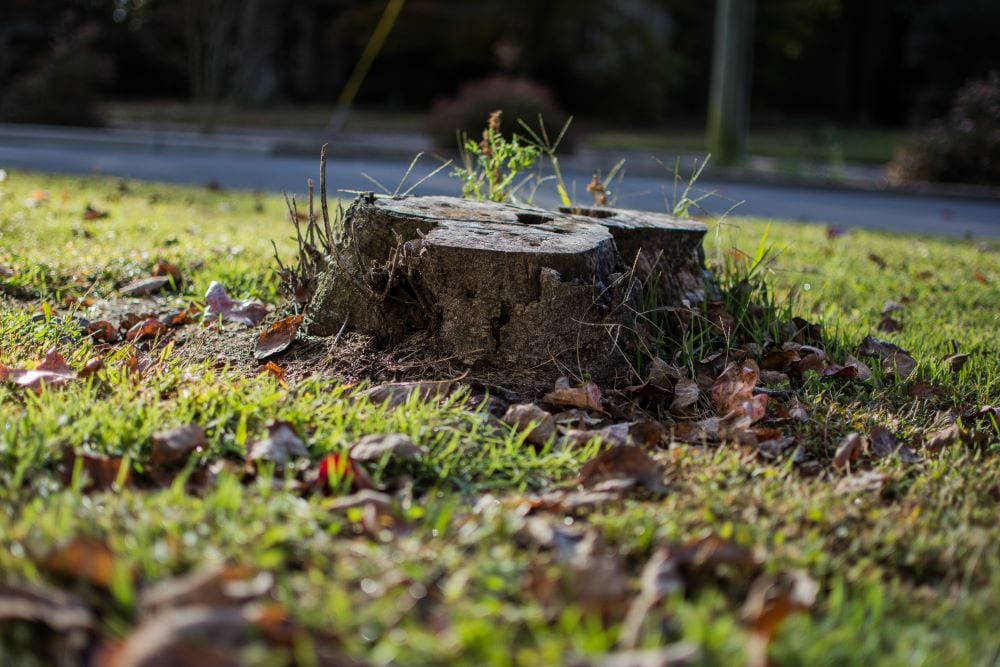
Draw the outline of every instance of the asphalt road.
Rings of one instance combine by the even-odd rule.
[[[876,193],[771,185],[702,182],[698,183],[700,193],[713,193],[701,202],[706,212],[716,216],[735,206],[734,214],[773,219],[926,234],[1000,238],[1000,200],[954,198]],[[21,169],[77,174],[100,173],[144,180],[194,184],[218,183],[223,187],[304,193],[306,179],[318,175],[318,160],[304,157],[277,155],[261,151],[224,152],[174,148],[158,149],[107,146],[52,146],[0,145],[0,168]],[[327,178],[332,188],[348,190],[378,190],[360,174],[365,173],[394,191],[408,164],[401,160],[330,159]],[[673,198],[673,183],[668,180],[626,175],[617,203],[623,207],[662,211]],[[415,192],[422,194],[459,194],[459,184],[444,171],[423,183]],[[577,171],[565,174],[582,195],[591,174]],[[429,157],[415,169],[403,191],[437,164]],[[537,201],[541,206],[555,205],[554,194],[541,194]],[[550,183],[542,189],[554,190]]]

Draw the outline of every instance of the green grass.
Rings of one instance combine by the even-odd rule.
[[[896,148],[905,137],[905,133],[897,130],[840,128],[833,126],[821,126],[805,129],[772,130],[764,129],[751,130],[748,140],[748,153],[753,156],[777,158],[783,166],[790,168],[798,163],[809,162],[836,165],[847,163],[884,164],[892,159]],[[700,131],[673,131],[666,129],[662,131],[602,131],[589,134],[583,143],[594,148],[703,155],[707,149],[705,133]]]
[[[159,100],[155,101],[114,101],[105,103],[102,107],[106,121],[110,124],[148,123],[153,124],[171,123],[199,126],[214,115],[216,126],[302,130],[322,130],[326,128],[335,110],[333,105],[283,105],[254,108],[239,104],[223,103],[213,110],[206,104],[180,100]],[[423,114],[396,111],[392,112],[366,109],[361,110],[355,109],[348,117],[344,129],[362,131],[423,131]]]
[[[571,479],[601,446],[534,449],[456,396],[440,403],[373,404],[352,388],[314,377],[284,385],[267,374],[254,377],[187,358],[168,347],[155,352],[161,363],[139,381],[113,366],[128,350],[110,351],[107,374],[37,395],[3,384],[0,396],[0,582],[39,581],[80,593],[99,613],[102,638],[125,638],[138,620],[136,601],[144,587],[207,562],[226,560],[274,573],[276,598],[299,625],[335,631],[350,654],[376,664],[549,665],[610,651],[618,640],[624,608],[613,604],[601,614],[582,599],[583,579],[555,551],[538,549],[523,537],[522,498]],[[714,534],[754,550],[766,571],[805,570],[821,584],[815,607],[786,621],[769,651],[775,665],[996,665],[1000,644],[995,629],[1000,608],[999,445],[982,447],[954,446],[916,467],[891,458],[871,464],[890,478],[882,494],[840,495],[835,490],[838,474],[802,477],[789,460],[765,463],[734,444],[708,447],[675,444],[655,456],[666,465],[666,494],[657,498],[634,495],[582,517],[549,516],[555,527],[595,529],[627,574],[633,594],[641,567],[657,547]],[[845,432],[885,424],[919,450],[918,437],[941,426],[945,409],[1000,402],[1000,272],[996,245],[861,232],[827,241],[822,227],[779,223],[768,232],[773,249],[761,271],[777,305],[792,302],[795,313],[826,324],[829,353],[838,361],[876,327],[885,300],[906,301],[903,332],[882,335],[911,352],[919,364],[913,378],[902,383],[878,371],[869,385],[809,378],[798,393],[812,420],[782,429],[825,465]],[[161,257],[180,266],[187,280],[178,303],[199,302],[209,282],[219,279],[235,295],[279,303],[270,238],[287,258],[294,245],[280,198],[245,194],[13,172],[0,187],[0,264],[16,273],[0,280],[0,363],[21,367],[56,345],[76,367],[96,351],[64,317],[66,296],[115,298],[115,286],[142,275]],[[152,432],[193,422],[205,428],[209,444],[188,463],[188,474],[205,462],[240,458],[273,418],[294,422],[315,462],[367,433],[405,432],[429,452],[421,461],[386,461],[368,468],[376,481],[395,491],[396,519],[370,534],[361,511],[331,512],[328,499],[281,488],[267,473],[249,483],[225,471],[200,496],[186,493],[183,477],[166,486],[86,492],[80,478],[64,482],[57,467],[65,447],[127,457],[138,473],[147,468]],[[639,634],[639,647],[686,640],[701,647],[699,665],[745,665],[748,635],[739,618],[751,577],[726,570],[686,581],[686,590],[653,606]],[[52,547],[80,534],[102,539],[114,553],[114,575],[106,588],[55,576],[41,564]],[[714,228],[705,244],[710,263],[731,264],[733,246],[752,254],[766,230],[762,221],[735,220]],[[46,664],[21,629],[0,627],[0,663]],[[944,366],[953,341],[973,356],[957,375]],[[941,387],[941,398],[914,400],[906,391],[918,379]],[[252,664],[281,664],[288,655],[247,649]],[[80,215],[86,202],[109,213],[106,219],[84,223]],[[32,209],[23,200],[40,188],[50,197]],[[868,254],[876,253],[888,266],[881,270]],[[44,303],[56,314],[34,317]],[[486,492],[501,502],[480,502]]]

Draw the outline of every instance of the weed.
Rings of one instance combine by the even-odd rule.
[[[526,142],[516,133],[508,140],[500,131],[502,110],[497,110],[490,114],[486,127],[479,142],[464,136],[460,142],[462,166],[454,169],[452,175],[461,180],[463,185],[463,196],[470,199],[506,202],[512,200],[515,181],[519,174],[533,166],[539,155],[539,148]]]

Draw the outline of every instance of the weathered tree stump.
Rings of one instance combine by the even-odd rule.
[[[668,214],[604,207],[562,207],[560,211],[590,217],[607,228],[613,237],[622,260],[644,284],[658,287],[662,301],[668,304],[693,306],[705,300],[705,283],[706,275],[702,245],[707,228],[703,223],[678,218]]]
[[[370,334],[382,345],[394,345],[417,333],[424,334],[428,355],[451,358],[467,365],[551,375],[586,372],[605,383],[626,375],[625,355],[631,358],[637,298],[636,283],[614,237],[643,228],[637,218],[612,215],[602,218],[446,197],[389,197],[362,194],[345,213],[345,231],[307,309],[304,327],[309,335],[329,336],[345,328]],[[688,272],[697,261],[696,250],[688,241],[673,241],[668,235],[682,232],[696,236],[698,248],[704,231],[671,228],[656,246],[692,255],[675,258]],[[685,277],[682,289],[697,290]],[[662,269],[674,261],[661,256]]]

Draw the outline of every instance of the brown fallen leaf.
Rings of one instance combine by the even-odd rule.
[[[350,448],[350,458],[356,461],[378,461],[387,456],[394,459],[409,460],[417,459],[426,456],[426,452],[414,443],[410,437],[404,434],[395,433],[387,434],[368,435],[362,438]]]
[[[831,377],[850,380],[858,377],[858,371],[857,367],[851,366],[844,366],[835,363],[831,363],[820,373],[825,377]]]
[[[898,346],[872,336],[868,336],[861,343],[858,350],[861,355],[877,357],[882,362],[883,370],[887,373],[894,373],[899,379],[905,379],[912,373],[916,366],[916,362],[909,353]]]
[[[919,381],[914,383],[908,388],[907,393],[910,397],[925,400],[930,400],[936,398],[943,398],[945,394],[941,388],[926,382]]]
[[[284,318],[276,322],[260,335],[256,343],[254,351],[254,357],[259,360],[263,360],[288,348],[295,339],[299,328],[305,316],[300,314]]]
[[[136,342],[151,339],[155,339],[163,336],[170,332],[170,328],[155,317],[148,317],[129,328],[125,335],[125,341]]]
[[[901,303],[891,300],[887,300],[884,304],[881,313],[882,317],[887,317],[896,312],[901,312],[905,310],[905,306]]]
[[[183,665],[187,667],[238,667],[247,663],[239,656],[247,647],[258,642],[288,655],[294,647],[296,656],[305,655],[308,663],[317,667],[361,667],[359,663],[342,653],[340,640],[334,634],[309,630],[293,623],[284,609],[278,604],[245,604],[241,606],[214,606],[192,605],[169,609],[149,617],[112,653],[108,667],[167,667]]]
[[[871,261],[877,265],[880,270],[885,270],[888,265],[886,261],[880,256],[874,253],[868,253],[867,257]]]
[[[166,431],[162,431],[152,434],[152,448],[149,461],[152,466],[172,466],[182,464],[187,460],[191,453],[204,446],[208,440],[201,426],[193,425],[179,426]]]
[[[770,370],[761,370],[759,373],[759,381],[761,385],[768,387],[776,387],[788,383],[790,380],[789,375],[783,372]]]
[[[278,382],[284,384],[286,381],[286,369],[272,361],[268,361],[263,367],[261,367],[257,374],[260,375],[265,373],[271,375],[276,378]]]
[[[296,432],[294,425],[290,422],[274,420],[267,424],[268,436],[253,443],[247,459],[254,461],[261,460],[273,462],[277,467],[282,467],[295,458],[309,458],[309,453],[304,443]]]
[[[850,432],[842,438],[837,447],[832,461],[832,465],[839,470],[845,469],[848,465],[857,461],[866,446],[865,438],[856,432]]]
[[[674,386],[674,398],[669,409],[671,413],[677,415],[686,413],[688,409],[697,404],[700,394],[700,388],[696,382],[686,377],[681,376]]]
[[[77,536],[49,552],[40,565],[51,574],[78,580],[82,580],[102,588],[109,588],[114,578],[116,563],[114,554],[104,541],[96,538]]]
[[[88,203],[85,207],[82,217],[83,220],[90,221],[107,218],[110,214],[108,212],[97,209]]]
[[[231,298],[222,284],[212,281],[205,295],[206,305],[203,319],[207,324],[220,319],[224,322],[236,322],[251,327],[259,323],[267,315],[267,307],[262,303],[250,300],[238,301]]]
[[[152,276],[157,277],[167,277],[172,280],[174,289],[178,289],[182,286],[183,278],[181,270],[175,265],[165,260],[160,259],[153,267],[151,271]]]
[[[579,477],[579,483],[586,487],[591,487],[608,478],[628,478],[654,492],[663,489],[662,478],[663,472],[661,466],[657,463],[640,447],[633,445],[617,445],[603,452],[584,464]]]
[[[884,427],[880,426],[875,426],[870,429],[868,436],[869,448],[869,452],[874,458],[879,459],[887,457],[896,452],[900,445],[898,438],[891,431]]]
[[[157,293],[169,285],[172,279],[169,276],[156,276],[139,279],[119,288],[119,292],[124,296],[133,297],[147,296]]]
[[[363,392],[362,396],[366,397],[374,404],[381,404],[388,403],[389,407],[395,407],[405,404],[414,396],[420,400],[425,401],[435,398],[443,398],[449,395],[463,376],[459,378],[437,381],[385,383],[371,388]]]
[[[970,354],[954,354],[944,359],[944,362],[949,365],[952,372],[956,373],[960,372],[968,360]]]
[[[903,330],[904,326],[901,322],[891,317],[884,316],[876,327],[880,331],[890,333],[901,331]]]
[[[212,566],[194,570],[180,576],[159,581],[143,591],[139,597],[138,605],[141,616],[147,617],[171,608],[199,605],[216,607],[242,604],[265,597],[273,587],[273,576],[267,572],[256,572],[247,566],[229,564]]]
[[[727,336],[732,332],[736,325],[735,318],[725,309],[725,302],[721,301],[710,301],[706,303],[706,318],[713,328]]]
[[[10,368],[0,363],[0,382],[9,381],[20,387],[27,388],[39,393],[46,388],[58,388],[77,378],[77,374],[69,366],[65,359],[56,349],[52,347],[47,353],[43,361],[39,363],[35,369],[31,370]]]
[[[988,284],[989,280],[985,274],[979,271],[973,271],[972,277],[978,282],[982,284]]]
[[[766,394],[754,395],[753,391],[758,379],[759,370],[755,362],[751,359],[746,359],[742,363],[730,364],[714,382],[712,388],[712,400],[719,414],[724,417],[734,413],[748,417],[751,423],[765,417],[768,398]]]
[[[633,601],[627,612],[619,634],[619,646],[630,649],[635,648],[638,642],[643,622],[651,609],[665,598],[683,591],[684,585],[675,561],[670,558],[669,551],[665,548],[658,548],[643,568],[640,577],[640,593]]]
[[[597,439],[606,445],[630,445],[635,444],[630,435],[630,424],[626,423],[608,425],[600,429],[591,430],[585,429],[567,429],[563,434],[562,442],[566,445],[573,446],[581,446]]]
[[[794,364],[800,361],[801,357],[797,347],[796,348],[780,349],[776,349],[769,352],[761,359],[759,365],[760,369],[778,371],[784,372],[790,370]]]
[[[835,487],[835,492],[842,494],[875,493],[881,492],[889,478],[885,475],[877,471],[869,470],[858,474],[842,478]]]
[[[98,342],[111,343],[116,343],[119,339],[119,335],[116,327],[110,322],[106,320],[97,320],[99,321],[88,322],[83,330],[85,335]]]
[[[571,387],[567,378],[560,378],[556,383],[554,390],[543,397],[543,402],[555,405],[573,407],[601,412],[605,412],[601,400],[601,393],[596,384],[589,382],[579,387]]]
[[[68,447],[63,451],[62,464],[62,479],[65,484],[71,484],[75,470],[78,465],[85,476],[84,491],[95,491],[106,490],[119,483],[123,486],[128,485],[131,479],[131,469],[121,457],[114,457],[88,452],[77,453],[72,447]]]
[[[792,572],[775,575],[765,574],[760,576],[753,583],[743,607],[742,616],[743,621],[750,631],[752,640],[748,649],[749,667],[766,667],[770,664],[767,655],[767,649],[783,621],[790,615],[809,611],[815,603],[819,587],[818,583],[804,572]]]
[[[568,663],[572,667],[688,667],[700,664],[701,650],[698,645],[687,642],[677,642],[664,647],[651,649],[617,651],[587,659]]]
[[[721,567],[746,573],[755,570],[760,563],[752,551],[734,542],[715,535],[710,535],[668,547],[668,557],[683,575],[686,582],[691,583],[704,576],[715,576]]]
[[[508,407],[502,421],[519,432],[528,431],[526,441],[536,445],[544,445],[549,439],[555,435],[556,428],[553,416],[535,404],[515,404]]]
[[[96,628],[96,619],[90,608],[77,596],[58,590],[34,585],[13,583],[0,585],[0,627],[15,621],[44,624],[57,633],[90,632]]]
[[[647,419],[641,419],[637,421],[628,423],[628,436],[637,444],[644,445],[648,447],[654,447],[663,442],[668,434],[666,427],[660,422]]]

